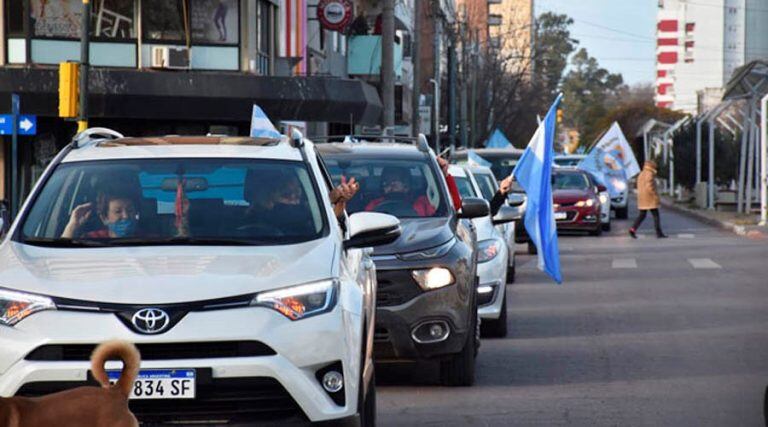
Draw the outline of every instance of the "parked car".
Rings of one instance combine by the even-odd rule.
[[[597,185],[589,173],[573,168],[553,168],[552,175],[552,183],[554,210],[554,217],[556,221],[558,230],[577,231],[587,231],[593,235],[600,235],[602,231],[601,218],[601,203],[599,197],[600,191],[605,191],[605,187]]]
[[[614,194],[610,195],[610,209],[616,212],[616,219],[626,219],[628,216],[628,200],[629,186],[627,180],[621,177],[616,176],[612,176],[608,178],[612,181],[610,186],[605,183],[602,184],[613,188]],[[582,160],[587,156],[583,154],[570,154],[566,155],[559,155],[554,157],[554,163],[559,166],[566,167],[577,167]]]
[[[524,150],[513,147],[503,149],[489,148],[483,148],[473,149],[473,151],[487,161],[491,163],[490,167],[495,177],[500,180],[510,175],[522,154]],[[458,150],[452,154],[451,160],[456,163],[463,164],[468,162],[468,150]]]
[[[507,316],[506,285],[508,281],[508,275],[509,257],[515,254],[508,249],[506,238],[496,226],[512,222],[519,217],[516,210],[508,206],[503,206],[495,217],[488,216],[476,218],[472,220],[477,232],[478,246],[478,275],[479,279],[478,294],[478,303],[481,320],[481,330],[485,335],[504,338],[507,334]],[[448,171],[454,178],[462,198],[474,198],[482,195],[476,179],[468,168],[452,165]]]
[[[374,348],[376,361],[381,363],[420,360],[435,360],[440,362],[440,376],[443,384],[465,386],[474,383],[475,357],[479,347],[479,327],[477,291],[477,237],[470,219],[488,216],[488,202],[477,198],[464,198],[460,211],[453,206],[447,185],[438,165],[435,155],[423,139],[416,143],[389,143],[359,140],[353,143],[329,143],[317,146],[334,180],[354,177],[360,184],[360,190],[348,205],[349,212],[382,212],[397,216],[400,220],[403,232],[400,238],[392,244],[376,247],[373,252],[378,278],[376,329]]]
[[[330,177],[325,173],[312,143],[298,135],[289,138],[199,137],[128,138],[104,128],[84,131],[53,160],[32,192],[0,248],[0,395],[37,396],[89,383],[90,353],[97,344],[112,337],[136,342],[143,362],[129,405],[141,422],[252,422],[264,419],[298,419],[316,422],[357,416],[360,425],[373,426],[376,412],[372,347],[376,310],[376,272],[365,248],[390,243],[400,235],[399,222],[394,216],[370,212],[353,213],[340,224],[329,202]]]
[[[482,197],[490,203],[498,189],[499,185],[497,180],[490,168],[481,166],[467,166],[466,168],[470,173],[476,184]],[[496,227],[503,237],[507,244],[510,255],[507,271],[507,283],[513,283],[515,279],[516,269],[516,262],[515,251],[516,247],[515,238],[515,233],[518,226],[517,221],[497,224]],[[519,197],[510,194],[508,198],[508,205],[516,211],[515,218],[521,220],[524,213],[525,196]]]

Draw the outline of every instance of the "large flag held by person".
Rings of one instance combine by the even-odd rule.
[[[562,97],[561,93],[550,108],[518,162],[512,173],[527,195],[527,204],[524,221],[529,237],[538,249],[538,267],[559,284],[563,282],[560,270],[559,252],[556,223],[554,217],[552,186],[552,169],[554,150],[556,111]]]
[[[615,121],[609,129],[594,146],[592,150],[599,149],[619,160],[625,171],[625,175],[627,179],[632,178],[640,172],[640,168],[638,164],[632,149],[626,139],[618,123]]]
[[[253,106],[250,131],[250,136],[256,138],[280,138],[281,134],[277,130],[264,112],[258,105],[254,104]]]

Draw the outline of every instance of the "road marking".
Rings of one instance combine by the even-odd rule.
[[[617,269],[633,269],[637,268],[637,263],[635,258],[627,258],[623,259],[612,259],[612,268]]]
[[[691,239],[695,238],[695,235],[690,233],[681,233],[677,235],[678,238],[683,239]]]
[[[643,234],[637,234],[637,238],[640,239],[646,239],[647,237],[647,235]]]
[[[688,259],[688,261],[694,268],[699,269],[721,269],[722,267],[711,259],[707,258],[694,258],[692,259]]]

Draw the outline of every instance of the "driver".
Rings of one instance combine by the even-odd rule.
[[[94,209],[93,203],[82,204],[73,209],[68,223],[62,233],[61,238],[71,239],[80,237],[93,238],[118,238],[131,237],[135,234],[138,223],[138,216],[137,205],[131,192],[124,190],[119,190],[108,192],[103,192],[98,195],[95,210],[103,226],[95,230],[83,233],[83,229],[93,215]]]
[[[367,211],[374,211],[380,205],[387,203],[404,203],[410,205],[417,215],[423,217],[430,216],[434,214],[436,210],[429,201],[425,194],[415,197],[411,194],[410,173],[407,168],[397,167],[387,167],[382,171],[381,178],[381,190],[384,195],[369,202],[364,209]]]

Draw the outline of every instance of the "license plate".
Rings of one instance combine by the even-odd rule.
[[[562,220],[567,218],[567,213],[565,212],[555,212],[554,215],[554,219],[557,220]]]
[[[194,399],[196,388],[196,377],[194,369],[152,369],[150,370],[141,370],[138,375],[134,383],[129,399]],[[116,383],[122,371],[107,371],[108,376],[110,383]]]

